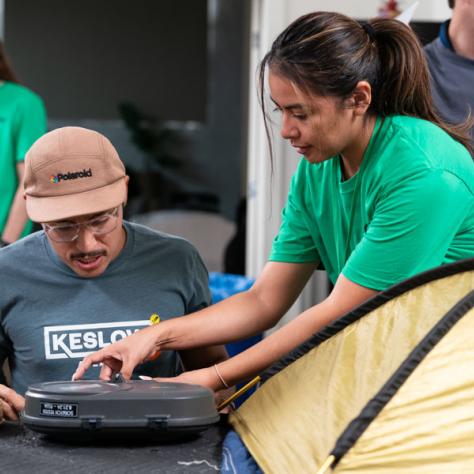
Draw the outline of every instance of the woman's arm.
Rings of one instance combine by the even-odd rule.
[[[24,197],[23,185],[24,167],[25,167],[24,162],[19,162],[16,167],[18,179],[18,187],[14,199],[10,208],[8,218],[1,237],[4,242],[11,243],[19,239],[22,233],[28,219]]]
[[[212,346],[178,351],[184,370],[189,371],[211,366],[226,360],[230,357],[229,356],[224,345]]]
[[[301,291],[313,270],[313,265],[269,263],[252,289],[192,315],[170,321],[167,329],[157,334],[158,325],[144,329],[125,339],[85,358],[74,375],[75,379],[82,377],[87,369],[94,363],[103,362],[101,378],[109,379],[113,372],[121,371],[125,377],[130,377],[134,367],[145,359],[158,348],[189,348],[203,345],[220,343],[230,340],[240,339],[271,326],[289,307]],[[229,386],[252,377],[298,346],[322,328],[376,294],[376,291],[356,284],[341,275],[330,295],[322,302],[304,312],[292,321],[259,343],[238,355],[219,364],[219,372]],[[222,388],[222,384],[214,368],[207,368],[181,374],[179,381],[199,384],[214,389]]]
[[[304,342],[314,334],[324,327],[345,314],[376,294],[377,291],[363,287],[352,282],[341,274],[331,294],[319,304],[312,307],[259,343],[230,359],[219,364],[218,369],[219,373],[229,386],[251,378],[272,364]],[[177,378],[181,382],[192,383],[206,386],[214,390],[222,389],[222,383],[213,367],[184,373]]]
[[[115,372],[121,372],[126,378],[130,377],[135,366],[147,359],[158,350],[185,350],[220,344],[245,338],[258,333],[273,326],[292,305],[315,269],[314,264],[296,264],[271,262],[266,265],[260,276],[251,289],[190,315],[172,319],[139,331],[125,339],[109,346],[85,358],[80,364],[73,377],[75,379],[81,378],[92,364],[103,363],[101,378],[108,379]]]

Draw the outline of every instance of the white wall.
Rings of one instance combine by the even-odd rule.
[[[368,18],[376,16],[378,8],[383,2],[380,0],[333,0],[329,1],[319,0],[291,0],[288,4],[289,20],[295,19],[302,14],[317,10],[337,11],[356,18]],[[415,20],[426,21],[441,21],[450,16],[450,11],[447,0],[421,0],[414,17]],[[402,0],[397,2],[402,10],[413,4],[416,0]]]
[[[4,0],[0,0],[0,40],[3,40],[4,36]]]
[[[246,259],[246,269],[249,276],[256,277],[266,263],[271,247],[272,240],[278,231],[281,211],[286,199],[289,182],[298,162],[298,157],[278,135],[278,129],[274,129],[273,146],[274,161],[273,166],[273,175],[268,153],[268,146],[256,90],[256,71],[258,63],[270,46],[277,34],[285,28],[295,14],[294,5],[289,0],[254,0],[253,5],[251,31],[252,36],[250,66],[250,105],[249,109],[248,182],[247,246]],[[294,317],[307,307],[324,298],[327,292],[327,278],[322,272],[317,272],[302,296],[279,323],[277,328]]]

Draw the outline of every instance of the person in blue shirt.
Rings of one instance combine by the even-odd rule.
[[[474,0],[449,0],[449,5],[453,10],[452,17],[441,25],[439,36],[432,42],[426,45],[424,49],[431,76],[431,88],[434,102],[441,117],[450,124],[457,124],[463,122],[469,115],[474,113]],[[474,128],[471,128],[471,136],[474,144]]]

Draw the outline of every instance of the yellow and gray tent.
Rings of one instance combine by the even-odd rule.
[[[324,329],[262,376],[264,383],[230,418],[231,423],[262,470],[267,473],[415,473],[432,474],[474,473],[474,258],[427,271],[388,289]]]

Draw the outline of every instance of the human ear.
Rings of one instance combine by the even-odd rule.
[[[348,100],[356,115],[364,115],[370,107],[372,97],[370,84],[366,81],[359,81],[353,91],[350,98]]]
[[[125,200],[123,203],[123,207],[125,207],[128,201],[128,191],[129,179],[130,179],[128,175],[125,175],[124,180],[125,180],[125,184],[127,189]]]

